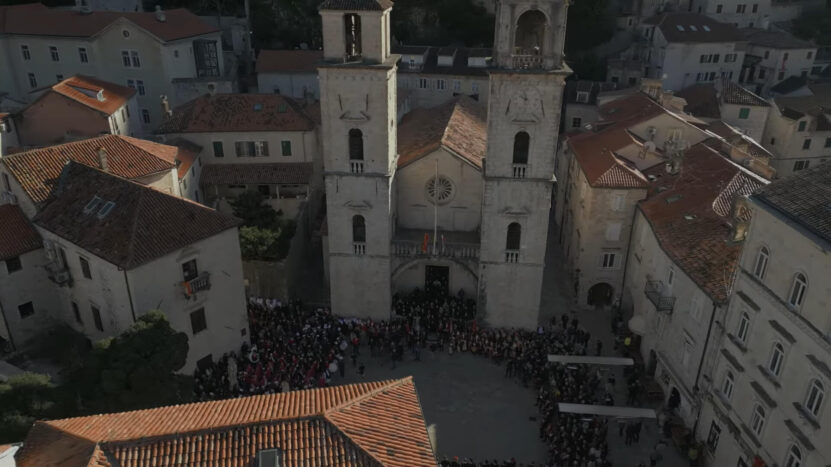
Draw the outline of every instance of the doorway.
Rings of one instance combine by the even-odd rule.
[[[425,290],[442,296],[447,296],[449,289],[449,267],[445,266],[435,266],[427,265],[425,269]]]
[[[599,283],[594,285],[589,289],[588,294],[587,304],[596,308],[601,309],[612,304],[613,287],[607,283]]]

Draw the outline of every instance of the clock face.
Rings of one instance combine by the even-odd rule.
[[[533,88],[524,88],[516,91],[512,96],[509,102],[508,113],[512,121],[521,122],[539,122],[543,115],[541,92]]]

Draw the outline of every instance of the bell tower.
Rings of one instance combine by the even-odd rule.
[[[388,319],[391,310],[390,261],[392,222],[392,184],[397,161],[396,82],[396,64],[398,57],[390,54],[390,16],[392,5],[391,0],[326,0],[319,8],[323,26],[324,60],[318,67],[321,95],[322,142],[329,236],[328,249],[331,303],[333,312],[340,315]]]
[[[481,238],[479,304],[489,325],[534,328],[538,321],[554,175],[554,164],[560,120],[561,103],[565,79],[572,71],[562,62],[568,0],[497,0],[494,50],[495,68],[490,70],[487,155],[484,173],[485,181]]]

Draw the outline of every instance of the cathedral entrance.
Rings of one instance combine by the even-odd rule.
[[[598,283],[591,287],[588,292],[588,297],[587,304],[599,309],[611,305],[613,293],[613,287],[607,283]]]
[[[437,293],[443,296],[448,295],[449,287],[449,278],[450,268],[446,266],[435,266],[427,265],[425,268],[425,290]]]

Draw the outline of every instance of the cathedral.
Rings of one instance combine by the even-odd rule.
[[[392,295],[430,286],[444,287],[449,295],[463,294],[476,300],[481,320],[492,326],[536,327],[538,319],[554,179],[554,166],[564,81],[570,71],[563,61],[567,0],[497,0],[494,47],[488,69],[489,83],[487,106],[461,95],[435,108],[415,109],[398,120],[397,69],[400,56],[391,53],[390,34],[392,4],[390,0],[326,0],[321,6],[325,58],[319,67],[323,154],[328,227],[327,264],[333,312],[339,315],[390,319]]]

